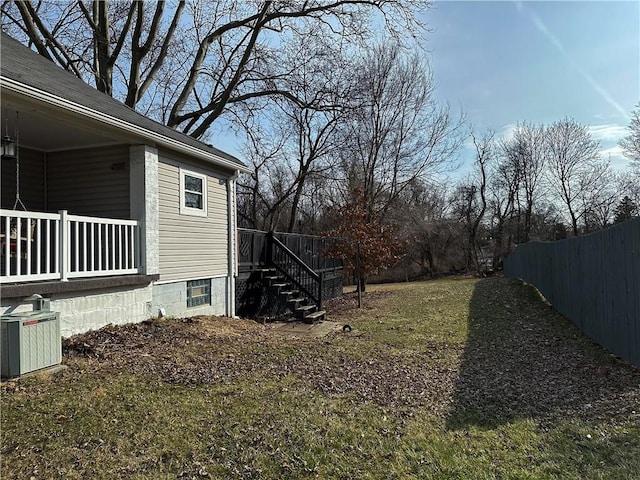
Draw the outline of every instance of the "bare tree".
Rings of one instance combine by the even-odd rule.
[[[503,146],[504,153],[508,156],[510,164],[517,169],[518,189],[516,193],[516,207],[518,211],[518,228],[520,228],[521,209],[524,209],[524,218],[523,231],[517,233],[518,241],[529,241],[532,223],[532,215],[537,198],[540,194],[542,186],[545,164],[546,149],[545,130],[542,125],[530,125],[525,122],[517,125],[510,140],[506,141]]]
[[[298,210],[307,185],[307,180],[312,177],[322,177],[332,165],[331,159],[335,157],[341,147],[338,132],[342,123],[350,108],[349,102],[354,86],[348,63],[344,57],[345,53],[341,48],[326,44],[322,38],[312,42],[307,41],[308,36],[304,34],[303,39],[288,56],[292,65],[297,57],[304,56],[308,59],[305,65],[295,70],[286,81],[297,98],[304,99],[304,107],[287,99],[276,102],[278,107],[272,120],[288,126],[290,148],[287,152],[286,159],[289,163],[293,174],[291,206],[287,231],[293,232],[298,216]]]
[[[312,180],[321,178],[330,165],[328,158],[337,147],[334,130],[338,127],[338,110],[324,112],[306,108],[301,109],[293,104],[283,105],[277,117],[277,111],[273,111],[271,121],[280,123],[270,126],[270,140],[249,131],[248,136],[253,150],[246,156],[251,159],[254,171],[252,175],[241,179],[242,189],[250,195],[252,207],[251,219],[254,225],[260,224],[259,228],[286,230],[290,232],[294,231],[299,215],[300,205]],[[262,205],[262,210],[257,209],[258,204]],[[267,152],[265,148],[271,148],[271,152]]]
[[[547,130],[547,141],[549,149],[548,169],[548,179],[550,185],[566,208],[574,235],[579,235],[579,220],[586,215],[588,199],[603,181],[609,165],[600,162],[600,144],[592,138],[587,127],[578,123],[571,119],[566,118],[551,125]]]
[[[97,89],[110,95],[115,95],[114,71],[122,72],[121,79],[126,88],[124,102],[133,108],[153,82],[169,53],[185,7],[185,1],[179,1],[169,14],[166,10],[166,1],[156,2],[152,14],[147,8],[145,2],[121,2],[93,1],[87,6],[82,0],[66,2],[38,2],[34,5],[31,1],[3,2],[3,30],[7,29],[19,38],[34,46],[40,54],[60,65],[86,81],[91,77]]]
[[[433,99],[430,73],[416,57],[409,58],[396,43],[387,48],[379,47],[373,52],[362,50],[355,52],[316,41],[301,41],[293,52],[281,61],[292,66],[286,80],[289,90],[305,100],[305,106],[283,98],[262,109],[253,126],[245,125],[245,129],[251,137],[253,149],[263,152],[254,158],[255,174],[247,183],[246,193],[256,199],[247,204],[262,205],[262,217],[266,226],[293,230],[301,217],[300,206],[305,198],[308,207],[301,215],[311,219],[321,208],[319,202],[336,208],[350,201],[349,192],[362,191],[371,213],[384,218],[395,201],[412,182],[434,173],[449,160],[462,139],[459,133],[460,123],[454,124],[450,121],[447,108],[439,106]],[[385,67],[383,79],[373,78],[381,62]],[[293,67],[300,56],[309,58],[305,65]],[[266,164],[260,159],[267,154],[265,149],[269,149],[270,162]],[[278,144],[279,152],[267,146]]]
[[[341,172],[348,182],[348,191],[357,186],[361,189],[371,211],[383,218],[395,199],[416,179],[435,174],[450,162],[462,141],[462,119],[452,120],[448,107],[437,102],[433,94],[434,82],[429,65],[417,55],[407,55],[395,43],[384,43],[366,52],[363,62],[356,70],[355,81],[358,87],[353,96],[354,107],[342,130],[344,147],[341,153]]]
[[[33,47],[42,55],[54,61],[108,94],[120,97],[129,106],[155,112],[170,126],[200,139],[224,112],[263,98],[284,97],[305,106],[305,99],[296,97],[281,81],[290,71],[290,65],[280,65],[279,60],[292,32],[314,28],[316,33],[339,42],[362,44],[371,36],[374,26],[382,25],[397,38],[406,38],[423,28],[414,12],[428,5],[427,1],[413,2],[394,0],[335,0],[238,2],[234,0],[177,2],[172,4],[159,0],[149,9],[150,1],[117,2],[76,0],[65,4],[53,0],[34,3],[30,1],[2,2],[3,29]],[[306,59],[302,56],[298,63],[303,64]],[[167,102],[158,106],[157,101]]]
[[[479,252],[480,248],[478,234],[480,225],[483,220],[487,207],[487,190],[489,164],[493,157],[495,148],[494,141],[495,132],[489,131],[479,138],[474,132],[470,132],[476,152],[475,169],[476,169],[474,183],[462,191],[468,196],[465,215],[467,230],[467,242],[468,246],[467,257],[467,267],[469,270],[472,264],[475,268],[475,272],[481,273],[481,267],[479,263]],[[473,203],[476,204],[474,209]]]
[[[238,179],[238,213],[241,227],[267,230],[273,230],[280,229],[283,210],[276,202],[281,198],[287,198],[290,193],[286,193],[289,182],[286,172],[282,168],[279,162],[285,137],[281,135],[254,126],[251,131],[246,145],[244,158],[250,164],[252,171],[250,175],[244,175]]]
[[[496,161],[490,170],[489,192],[489,205],[491,213],[491,221],[493,241],[493,268],[500,268],[503,259],[510,250],[516,234],[510,226],[510,220],[514,218],[516,196],[520,186],[520,172],[517,157],[510,156],[508,150],[509,144],[502,141],[496,149]]]
[[[348,108],[349,98],[353,83],[349,68],[344,63],[344,51],[333,45],[323,45],[321,38],[309,42],[308,37],[301,31],[297,40],[282,62],[292,64],[292,72],[285,80],[290,91],[295,92],[296,97],[304,99],[306,105],[302,106],[286,98],[274,99],[255,115],[255,123],[249,124],[245,122],[243,126],[250,140],[251,158],[256,158],[254,166],[268,172],[271,177],[278,176],[280,188],[278,196],[272,195],[262,218],[273,220],[278,212],[279,228],[292,232],[299,218],[299,208],[305,196],[317,191],[317,182],[331,166],[331,161],[340,147],[337,132]],[[255,195],[260,194],[265,200],[264,189],[274,186],[263,180],[261,184],[256,176],[243,180]],[[270,165],[266,165],[260,157],[264,157],[264,142],[273,145],[276,138],[278,146],[270,155]],[[294,68],[300,55],[307,57],[307,62],[298,68]],[[274,228],[275,224],[270,220],[267,227]],[[256,140],[257,134],[261,136],[260,142]],[[313,185],[309,184],[312,179],[316,180]],[[266,129],[270,134],[264,135]]]
[[[578,203],[583,213],[582,225],[583,223],[585,233],[595,231],[606,227],[612,223],[615,205],[619,197],[619,193],[616,189],[616,176],[610,167],[609,163],[603,160],[595,161],[591,168],[590,173],[583,178],[584,188]],[[591,182],[590,187],[585,184]]]
[[[414,275],[433,275],[439,272],[441,268],[447,268],[447,255],[449,250],[464,234],[457,224],[447,219],[447,193],[444,186],[434,182],[426,182],[417,178],[398,198],[388,212],[388,220],[396,226],[398,236],[407,240],[407,249],[404,256],[403,275],[405,280]]]
[[[623,149],[625,155],[631,160],[638,170],[639,175],[640,173],[640,104],[639,102],[635,109],[632,113],[632,117],[628,126],[629,134],[618,142]]]

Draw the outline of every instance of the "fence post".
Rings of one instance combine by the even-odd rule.
[[[68,276],[69,254],[70,249],[69,234],[69,228],[67,214],[69,213],[65,210],[59,210],[60,220],[60,225],[58,242],[59,244],[60,270],[60,279],[63,281],[68,281]]]
[[[266,248],[267,252],[266,253],[266,263],[270,268],[273,264],[273,238],[274,234],[273,231],[269,231],[266,235],[267,242],[266,243]]]
[[[258,235],[253,231],[248,234],[250,237],[250,247],[249,260],[251,263],[252,267],[261,263],[262,259],[262,252],[260,247],[259,249]]]
[[[324,272],[320,270],[319,275],[319,284],[318,305],[318,310],[322,309],[323,297],[324,277]]]

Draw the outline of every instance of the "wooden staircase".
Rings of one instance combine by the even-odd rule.
[[[259,280],[264,288],[267,292],[271,301],[278,302],[284,311],[294,314],[290,321],[301,321],[308,324],[320,323],[324,320],[326,311],[320,309],[318,304],[307,296],[283,275],[279,274],[275,268],[262,268],[254,272],[260,276]]]
[[[338,259],[325,258],[322,254],[331,239],[293,234],[286,234],[245,229],[239,229],[240,239],[238,276],[235,289],[237,314],[246,318],[277,319],[288,318],[294,321],[303,321],[312,324],[322,322],[326,314],[322,307],[325,300],[342,295],[342,262]]]

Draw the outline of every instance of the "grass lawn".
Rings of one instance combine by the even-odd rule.
[[[338,331],[320,339],[277,335],[272,328],[249,321],[208,317],[152,321],[128,327],[109,327],[65,342],[65,371],[49,376],[32,376],[2,385],[1,479],[115,479],[234,478],[279,479],[452,479],[640,479],[640,368],[630,366],[597,347],[547,305],[532,288],[515,281],[495,278],[446,280],[370,287],[359,311],[351,294],[330,306],[329,320],[352,325],[352,332]]]

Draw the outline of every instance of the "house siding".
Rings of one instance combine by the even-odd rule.
[[[48,211],[68,210],[72,214],[125,219],[130,218],[129,193],[130,193],[128,163],[129,159],[129,145],[119,145],[106,147],[47,153]]]
[[[158,173],[159,203],[159,247],[160,281],[166,281],[213,277],[228,274],[228,236],[227,183],[224,174],[211,169],[193,164],[181,159],[160,153]],[[203,217],[184,215],[180,214],[180,168],[207,176],[207,216]]]
[[[20,167],[20,198],[27,210],[36,211],[45,211],[44,193],[45,191],[44,182],[44,154],[38,151],[20,147],[19,153]],[[1,203],[2,208],[7,209],[12,209],[15,203],[16,197],[16,160],[2,160],[1,181],[2,198]]]

